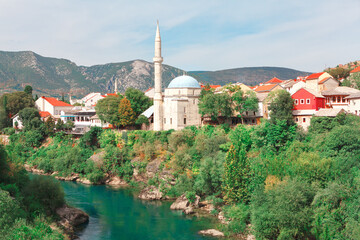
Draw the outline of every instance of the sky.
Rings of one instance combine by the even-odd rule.
[[[360,59],[360,0],[259,0],[255,1],[237,0],[170,0],[159,1],[139,0],[125,1],[101,0],[0,0],[0,51],[33,51],[43,56],[68,59],[79,65],[88,66],[113,62],[122,62],[137,59],[151,61],[154,54],[154,40],[157,20],[159,19],[164,63],[187,71],[202,70],[218,70],[245,67],[269,66],[286,67],[309,72],[319,72],[326,68]]]

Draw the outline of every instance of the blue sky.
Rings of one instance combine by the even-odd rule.
[[[321,71],[326,67],[360,59],[360,0],[286,0],[235,1],[231,0],[215,1],[211,0],[155,1],[66,0],[51,1],[47,0],[0,0],[0,51],[15,51],[30,50],[44,56],[69,59],[79,65],[91,65],[140,59],[152,61],[156,23],[159,18],[163,49],[164,63],[186,70],[217,70],[241,67],[270,66],[287,67],[312,72]]]

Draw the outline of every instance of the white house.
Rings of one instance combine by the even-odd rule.
[[[46,111],[56,118],[60,117],[61,113],[61,111],[68,111],[72,109],[74,107],[73,106],[67,103],[60,101],[55,98],[42,96],[43,97],[41,97],[35,101],[35,105],[39,110],[44,112]]]
[[[348,106],[344,109],[349,113],[351,113],[360,116],[360,93],[354,93],[344,98],[348,101]]]

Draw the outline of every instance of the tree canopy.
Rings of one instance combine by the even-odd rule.
[[[19,116],[21,120],[25,130],[29,130],[36,129],[40,128],[40,127],[43,123],[40,118],[39,112],[38,109],[32,107],[28,107],[23,109],[19,112]]]
[[[232,113],[232,109],[231,104],[232,103],[231,98],[228,93],[223,93],[215,94],[212,90],[208,90],[202,89],[201,93],[198,106],[199,108],[199,112],[204,118],[204,116],[208,116],[210,117],[212,121],[219,121],[220,117],[222,117],[226,118],[231,117]]]
[[[137,89],[132,88],[128,88],[125,92],[125,97],[130,101],[131,105],[131,107],[135,113],[136,117],[137,117],[152,105],[152,102],[150,98],[146,96],[143,92]]]
[[[126,126],[131,125],[135,123],[135,113],[132,108],[131,105],[130,101],[125,97],[126,98],[121,99],[119,106],[119,120],[118,125],[125,127]]]
[[[292,112],[294,101],[291,97],[290,93],[289,93],[285,90],[278,90],[274,92],[273,91],[272,96],[268,96],[271,98],[269,108],[271,123],[276,123],[277,120],[281,120],[280,121],[284,120],[286,121],[288,125],[293,125],[295,124],[293,119]]]
[[[118,113],[120,101],[124,97],[121,95],[118,96],[108,96],[105,98],[98,101],[95,108],[97,114],[102,121],[107,122],[114,125],[118,122],[118,117],[119,113]]]

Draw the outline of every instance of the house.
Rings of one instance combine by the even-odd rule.
[[[301,89],[300,89],[295,93],[291,96],[294,101],[294,106],[293,111],[292,113],[295,121],[298,125],[303,127],[306,130],[310,125],[310,120],[313,114],[317,111],[322,108],[325,108],[325,97],[318,93],[312,89],[303,88]]]
[[[48,112],[53,116],[56,118],[60,116],[62,110],[63,111],[67,111],[72,109],[74,107],[73,106],[67,103],[60,101],[55,98],[42,96],[43,97],[41,97],[35,101],[35,106],[40,110],[38,111]]]
[[[84,108],[75,108],[69,111],[61,111],[60,119],[64,121],[62,122],[72,121],[74,122],[74,126],[75,132],[84,133],[82,132],[87,132],[91,127],[91,117],[92,117],[97,114],[96,113],[94,109]]]
[[[90,120],[90,127],[96,127],[94,126],[104,128],[109,128],[110,124],[102,121],[99,117],[98,115],[95,115],[91,117]]]
[[[321,94],[325,97],[326,97],[325,103],[325,107],[328,108],[340,108],[347,109],[350,100],[345,98],[349,96],[352,94],[360,93],[360,90],[355,89],[353,88],[341,86],[342,87],[338,87],[331,90],[326,90],[321,92]]]
[[[344,100],[348,101],[348,105],[346,109],[348,113],[350,113],[354,114],[358,116],[360,116],[360,93],[354,93],[350,95],[344,98],[346,99]]]
[[[20,118],[18,113],[12,117],[12,122],[13,128],[22,129],[24,127],[22,122]],[[45,111],[39,111],[40,119],[45,122],[50,116],[51,118],[51,114],[49,112]]]
[[[312,74],[307,77],[306,77],[305,81],[306,85],[304,86],[308,89],[310,89],[320,92],[319,83],[322,80],[326,78],[332,77],[331,75],[325,72],[319,72],[321,73],[316,73]]]
[[[354,73],[359,73],[360,71],[360,66],[359,66],[354,69],[350,71],[350,75]]]
[[[265,92],[261,93],[256,93],[256,95],[258,99],[258,110],[256,114],[256,123],[259,124],[262,118],[267,119],[269,119],[268,103],[266,100],[266,99],[269,94],[268,92]]]
[[[327,77],[325,78],[324,78],[318,82],[318,88],[320,92],[322,91],[335,89],[335,88],[339,87],[340,82],[332,77]]]
[[[277,83],[278,84],[270,84],[257,86],[257,87],[253,89],[255,92],[260,93],[266,92],[268,93],[272,91],[283,89],[284,89],[281,85]]]
[[[145,96],[149,97],[152,101],[154,99],[155,89],[151,87],[149,89],[144,92]]]
[[[315,113],[314,116],[315,117],[335,117],[341,113],[345,113],[345,110],[343,109],[321,109]]]
[[[264,85],[273,84],[278,84],[283,82],[284,81],[279,79],[275,77],[270,80],[264,83]]]
[[[144,115],[147,119],[148,117],[149,123],[148,125],[144,124],[141,127],[142,130],[149,130],[153,129],[154,119],[154,105],[151,106],[140,115]]]
[[[16,114],[12,117],[12,122],[13,128],[22,129],[24,127],[18,113]]]
[[[286,80],[284,81],[280,84],[284,89],[290,93],[290,95],[291,95],[298,91],[299,89],[304,88],[305,88],[305,82],[304,80],[294,79],[289,79],[291,80]]]

